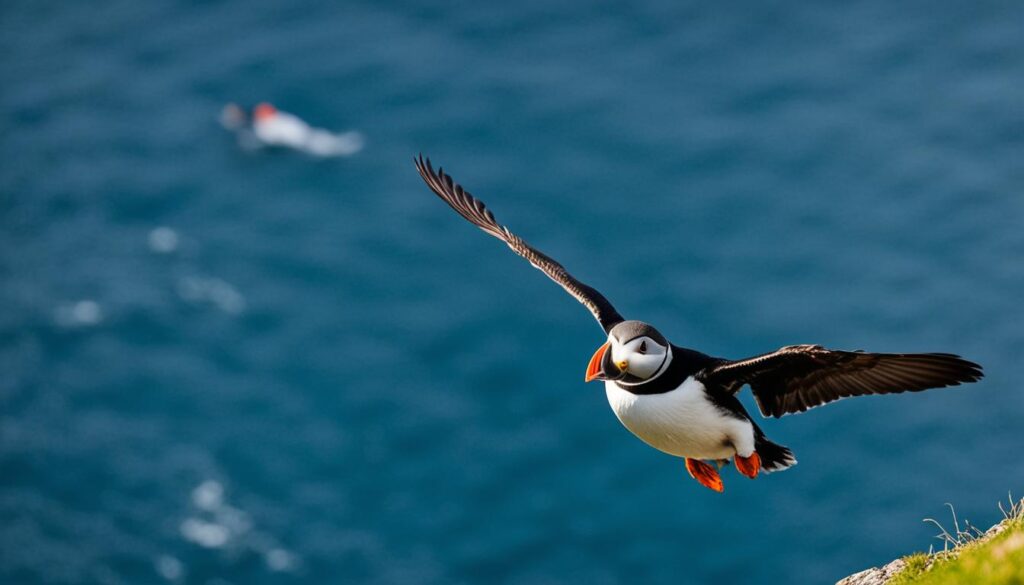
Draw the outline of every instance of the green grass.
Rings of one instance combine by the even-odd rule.
[[[968,525],[961,529],[954,513],[954,530],[950,532],[932,520],[941,530],[939,537],[945,544],[944,550],[934,554],[919,553],[905,558],[906,567],[889,581],[886,585],[1024,585],[1024,500],[1010,505],[1009,510],[1004,510],[1004,529],[996,536],[987,536]]]

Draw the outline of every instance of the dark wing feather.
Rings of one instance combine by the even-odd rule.
[[[831,350],[817,345],[786,346],[774,352],[738,361],[724,361],[703,371],[702,379],[730,393],[738,392],[745,384],[749,384],[761,411],[766,416],[780,417],[784,414],[802,412],[814,407],[846,397],[874,394],[913,392],[977,381],[983,377],[981,366],[951,354],[939,353],[913,354],[887,354]]]
[[[419,173],[430,189],[463,217],[489,234],[501,240],[516,253],[523,257],[557,283],[589,309],[606,332],[623,319],[608,300],[599,292],[576,279],[565,270],[563,266],[538,250],[532,247],[506,227],[498,223],[491,212],[483,203],[465,190],[440,168],[435,172],[429,160],[420,155],[414,162]]]

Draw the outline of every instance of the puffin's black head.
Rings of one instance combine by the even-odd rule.
[[[666,369],[671,360],[670,345],[663,335],[652,326],[640,321],[622,321],[610,330],[607,342],[598,349],[590,360],[585,377],[586,382],[594,380],[613,380],[625,385],[640,384],[658,375]]]

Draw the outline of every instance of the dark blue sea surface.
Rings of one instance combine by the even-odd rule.
[[[824,583],[935,543],[924,517],[949,518],[944,502],[981,527],[998,520],[997,502],[1024,493],[1024,391],[1019,383],[1024,344],[1024,6],[1019,2],[806,3],[610,2],[46,2],[13,0],[0,9],[0,582],[49,583],[690,584]],[[687,476],[683,462],[648,448],[619,425],[599,384],[583,384],[584,368],[604,335],[583,308],[524,261],[456,216],[424,187],[411,164],[421,150],[487,202],[502,221],[608,296],[625,315],[654,323],[677,344],[738,358],[798,342],[872,351],[953,351],[985,365],[986,379],[970,387],[848,401],[762,425],[800,458],[795,469],[751,481],[726,468],[724,494],[710,493]],[[367,148],[350,158],[322,159],[285,151],[244,152],[216,120],[223,103],[267,100],[325,129],[362,131]]]

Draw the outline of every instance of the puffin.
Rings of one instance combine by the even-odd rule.
[[[703,486],[720,493],[725,489],[719,470],[731,460],[740,474],[753,479],[764,473],[785,470],[797,463],[791,449],[769,440],[736,396],[748,386],[762,416],[778,418],[848,397],[914,392],[975,382],[984,377],[981,366],[951,353],[876,353],[836,350],[814,344],[792,345],[751,357],[735,360],[719,358],[673,344],[650,323],[625,319],[601,293],[572,276],[563,266],[496,221],[492,212],[440,168],[435,171],[429,159],[420,154],[413,163],[427,186],[462,217],[505,244],[569,293],[590,311],[606,334],[606,341],[596,349],[585,370],[584,382],[603,381],[608,403],[623,426],[648,445],[667,454],[684,459],[688,474]]]
[[[250,116],[242,107],[235,103],[229,103],[222,109],[220,120],[223,127],[237,134],[240,146],[248,150],[254,150],[266,147],[277,147],[288,148],[319,157],[343,157],[352,155],[362,149],[364,142],[362,134],[356,131],[336,133],[323,129],[313,127],[296,115],[282,111],[270,103],[262,102],[253,108]]]

